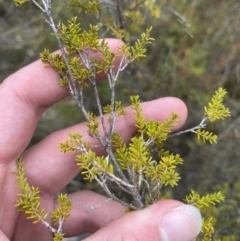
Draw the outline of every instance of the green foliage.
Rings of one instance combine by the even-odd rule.
[[[18,188],[23,192],[18,194],[19,197],[16,201],[16,207],[18,207],[20,212],[24,212],[26,216],[27,219],[33,219],[33,223],[38,223],[38,222],[46,219],[47,215],[48,214],[44,211],[45,210],[40,208],[40,191],[38,187],[31,186],[28,182],[26,176],[26,168],[24,168],[23,163],[22,157],[19,157],[16,162],[17,164],[17,168],[18,168],[16,172],[14,172],[15,175],[18,180]]]
[[[185,201],[189,204],[191,204],[195,206],[200,209],[207,206],[211,205],[215,205],[215,204],[220,202],[224,200],[224,197],[222,193],[220,192],[215,193],[213,194],[209,194],[201,197],[198,193],[192,190],[190,194],[186,197]]]
[[[227,93],[225,89],[221,88],[219,88],[216,92],[216,93],[212,98],[208,105],[208,109],[206,106],[205,109],[205,116],[207,116],[211,122],[215,121],[219,119],[223,119],[226,117],[230,116],[230,112],[229,109],[224,106],[222,102],[223,102],[224,97],[226,94]]]
[[[89,0],[71,0],[69,4],[69,7],[74,8],[78,8],[80,13],[83,11],[86,13],[91,14],[98,14],[101,6],[101,1]]]
[[[229,109],[224,106],[223,102],[223,98],[226,93],[226,90],[222,88],[219,88],[216,92],[209,104],[209,108],[204,107],[205,111],[204,116],[202,120],[199,125],[194,127],[171,135],[172,136],[183,134],[188,132],[192,132],[196,134],[198,139],[202,139],[204,143],[207,141],[211,144],[216,143],[218,138],[217,135],[215,135],[211,132],[204,130],[207,124],[208,119],[211,122],[230,116],[230,112]]]
[[[62,143],[58,143],[58,146],[61,152],[66,152],[70,151],[74,152],[79,149],[80,146],[86,146],[84,147],[88,148],[88,146],[86,142],[82,141],[82,137],[83,135],[77,132],[72,131],[72,132],[69,133],[70,139],[64,140],[66,141]]]
[[[213,143],[217,143],[217,135],[215,135],[212,133],[211,132],[199,129],[196,132],[198,140],[199,139],[201,138],[205,144],[206,141],[208,141],[212,144]]]
[[[148,138],[148,141],[151,146],[151,143],[156,143],[157,146],[160,147],[163,145],[167,138],[169,133],[171,132],[171,129],[179,118],[179,117],[176,113],[172,113],[171,116],[162,122],[158,122],[154,121],[151,120],[147,122],[145,129],[146,129],[145,133]]]
[[[13,1],[17,7],[18,6],[19,6],[27,2],[27,0],[13,0]]]
[[[201,210],[207,207],[209,207],[221,202],[225,199],[224,195],[220,192],[209,194],[202,196],[201,196],[196,192],[192,190],[190,194],[186,196],[185,200],[187,203],[195,206]],[[202,235],[202,241],[210,241],[214,240],[215,241],[219,241],[221,240],[217,238],[216,232],[214,227],[216,222],[214,218],[212,217],[206,218],[208,219],[203,218],[203,224],[201,232],[202,232],[201,237]]]
[[[146,1],[144,1],[144,5],[150,12],[151,17],[156,18],[160,18],[160,8],[157,6],[158,5],[153,2],[155,1],[148,0]]]
[[[99,27],[90,25],[89,27],[89,31],[85,31],[81,32],[80,22],[79,24],[77,21],[77,17],[73,17],[72,19],[68,20],[68,25],[63,24],[63,23],[59,26],[58,27],[58,35],[62,41],[66,49],[69,54],[74,54],[80,51],[87,49],[98,50],[99,43],[98,38],[98,28]]]
[[[62,241],[64,236],[62,235],[64,234],[59,233],[55,233],[53,239],[55,241]]]
[[[150,38],[150,33],[152,29],[153,28],[148,28],[145,32],[141,34],[141,38],[136,41],[133,47],[128,44],[124,45],[120,48],[120,52],[125,56],[126,56],[129,62],[131,62],[136,59],[136,60],[140,60],[139,59],[147,56],[145,54],[146,52],[145,45],[150,43],[155,40],[151,37]]]
[[[71,202],[68,198],[66,194],[60,194],[58,197],[58,203],[59,207],[56,208],[51,214],[52,220],[54,224],[58,226],[56,230],[51,224],[47,222],[47,214],[44,209],[39,208],[41,207],[40,198],[40,191],[38,187],[31,186],[28,181],[26,177],[26,169],[23,165],[23,161],[22,156],[16,160],[17,166],[17,171],[13,172],[18,180],[18,188],[22,191],[17,195],[21,198],[16,199],[16,206],[19,212],[24,212],[27,219],[33,219],[33,223],[42,222],[54,235],[54,241],[62,241],[64,236],[62,232],[62,226],[64,221],[69,217],[72,206]]]
[[[108,175],[112,176],[113,170],[113,165],[108,162],[107,158],[103,156],[103,157],[96,156],[96,155],[94,152],[90,151],[87,152],[77,156],[76,159],[77,164],[82,170],[81,174],[85,175],[85,179],[92,181],[93,179],[97,179],[100,175],[100,177],[103,175]]]
[[[211,240],[217,241],[221,241],[221,240],[215,237],[215,232],[214,228],[216,221],[211,217],[208,219],[203,219],[203,220],[202,232],[204,233],[204,237],[203,237],[202,241],[213,241]]]
[[[130,98],[132,105],[132,109],[135,110],[134,119],[136,123],[135,126],[136,126],[138,131],[141,133],[143,130],[144,132],[144,126],[145,128],[144,122],[145,124],[144,116],[142,112],[142,108],[140,103],[139,96],[137,95],[135,96],[131,96]]]
[[[60,194],[58,197],[58,203],[59,207],[58,207],[51,213],[53,223],[56,224],[65,220],[69,217],[72,206],[72,204],[70,200],[68,199],[67,194]]]
[[[133,137],[129,145],[127,159],[125,160],[121,160],[124,161],[127,165],[127,169],[133,169],[134,172],[139,173],[143,171],[145,169],[150,165],[151,165],[151,158],[149,155],[149,151],[145,143],[144,139],[140,136],[138,137]]]
[[[178,120],[179,116],[177,114],[173,113],[172,112],[171,117],[170,117],[163,122],[159,122],[153,121],[152,120],[146,121],[144,120],[144,116],[142,112],[142,108],[140,103],[139,96],[131,96],[130,98],[132,105],[132,109],[135,110],[134,119],[136,123],[135,125],[137,129],[140,134],[144,134],[147,138],[149,138],[147,142],[148,142],[150,146],[151,144],[155,142],[160,146],[162,145],[164,141],[166,141],[168,135],[171,131],[171,129],[174,125],[174,123]]]
[[[99,129],[98,131],[99,121],[98,123],[97,118],[93,113],[89,112],[88,113],[88,114],[90,121],[86,123],[87,126],[89,130],[89,134],[92,136],[97,135],[99,135]]]
[[[44,50],[41,54],[40,52],[40,57],[43,63],[50,65],[54,70],[56,70],[59,75],[62,75],[66,70],[66,66],[62,61],[62,56],[60,54],[56,54],[52,55],[48,49],[44,49]]]
[[[229,109],[224,106],[223,101],[224,97],[227,93],[225,89],[221,88],[219,88],[214,95],[208,105],[208,109],[206,106],[204,109],[205,111],[203,120],[199,126],[200,128],[195,131],[196,134],[198,139],[202,139],[204,143],[205,142],[207,141],[212,144],[217,143],[217,139],[218,137],[212,133],[208,131],[200,129],[204,128],[205,126],[205,121],[210,120],[208,121],[213,122],[219,119],[223,119],[226,117],[230,116],[230,112]]]
[[[114,65],[114,61],[116,57],[116,54],[111,51],[105,39],[103,39],[100,43],[100,48],[98,49],[101,54],[101,61],[98,61],[96,65],[98,71],[96,72],[100,73],[102,72],[110,74],[111,71]]]
[[[77,17],[73,17],[66,26],[64,23],[58,25],[55,30],[55,34],[58,40],[65,49],[61,49],[62,55],[56,54],[50,54],[50,51],[45,49],[40,55],[41,60],[46,64],[50,66],[58,73],[60,85],[67,87],[74,100],[77,101],[80,108],[84,113],[86,120],[87,118],[90,131],[93,135],[97,135],[97,123],[93,121],[84,109],[82,94],[83,88],[88,87],[90,82],[94,86],[96,95],[96,78],[98,73],[106,73],[109,80],[111,90],[114,87],[120,71],[124,70],[126,66],[136,59],[144,57],[146,50],[145,46],[154,40],[150,37],[151,27],[141,34],[141,39],[136,41],[134,45],[130,46],[127,44],[122,46],[119,51],[123,53],[123,57],[121,63],[117,72],[114,71],[114,62],[117,56],[116,53],[112,52],[105,40],[99,41],[99,30],[98,26],[89,25],[89,31],[82,31],[80,25],[77,21]],[[116,101],[118,112],[124,114],[124,112]],[[99,57],[96,57],[96,51],[100,54]],[[113,105],[111,110],[114,111]]]
[[[127,114],[122,105],[121,101],[115,101],[115,103],[114,110],[113,110],[111,105],[106,105],[108,106],[103,107],[103,110],[105,114],[110,114],[111,112],[116,111],[116,113],[118,116],[125,115]]]
[[[153,180],[157,180],[160,185],[164,185],[165,186],[170,185],[171,187],[176,186],[180,178],[179,174],[175,170],[178,165],[182,164],[183,160],[181,159],[179,155],[173,156],[175,155],[168,153],[170,152],[165,152],[165,155],[163,155],[158,164],[154,166],[151,166],[147,171],[146,169],[147,175],[147,176]]]
[[[133,192],[137,186],[137,190],[145,190],[145,196],[135,197],[135,202],[140,199],[139,206],[129,206],[127,203],[121,202],[130,210],[138,208],[152,204],[161,198],[161,188],[165,186],[177,186],[180,177],[176,169],[183,161],[179,154],[175,155],[162,148],[172,128],[179,117],[174,113],[167,119],[160,123],[149,120],[145,121],[140,102],[139,96],[131,96],[132,108],[134,111],[134,119],[136,123],[137,135],[133,137],[127,145],[115,131],[113,134],[111,146],[115,148],[115,155],[112,157],[99,157],[89,149],[79,143],[80,148],[75,148],[75,150],[82,150],[82,154],[78,155],[76,159],[77,163],[86,179],[91,181],[94,179],[101,185],[108,195],[112,197],[109,193],[109,189],[105,185],[106,180],[110,180],[117,183],[118,186],[127,193]],[[185,201],[189,204],[193,205],[200,209],[213,205],[224,200],[224,195],[220,192],[206,195],[201,197],[197,192],[193,191],[186,197]],[[201,137],[203,141],[216,142],[217,136],[211,133],[200,129],[206,127],[202,123],[196,130],[197,138]],[[215,234],[214,227],[211,217],[204,224],[202,233],[203,239],[201,239],[206,241]],[[128,173],[127,179],[135,185],[130,185],[116,175],[117,173],[114,158],[120,165],[121,169]],[[112,113],[111,105],[105,107],[105,113]],[[152,153],[158,151],[158,160],[153,159]],[[97,118],[89,113],[93,121]],[[218,105],[222,104],[223,99],[219,100]],[[68,143],[75,143],[74,139],[70,140]],[[71,145],[64,148],[71,150]],[[215,101],[216,96],[212,97]],[[143,204],[141,202],[145,200]]]
[[[132,96],[131,99],[132,103],[132,107],[135,111],[134,118],[136,122],[137,132],[139,134],[132,138],[128,146],[123,141],[117,133],[114,132],[111,145],[115,148],[115,156],[111,157],[99,157],[79,141],[79,148],[75,147],[76,142],[75,135],[60,145],[60,150],[63,151],[82,150],[82,154],[76,156],[77,165],[82,169],[81,173],[85,175],[85,179],[92,181],[94,178],[101,185],[105,178],[124,186],[124,190],[131,193],[135,187],[131,185],[130,186],[123,182],[116,174],[116,165],[114,165],[114,158],[119,163],[122,169],[127,171],[130,182],[137,186],[138,189],[148,191],[148,197],[144,205],[153,203],[160,198],[160,191],[162,186],[176,186],[180,178],[179,174],[176,171],[177,166],[183,162],[179,155],[174,155],[167,151],[161,149],[164,142],[169,134],[174,122],[178,119],[178,115],[174,114],[161,123],[150,120],[145,122],[140,102],[139,96]],[[154,160],[152,157],[152,152],[158,150],[159,150],[159,160]],[[107,111],[111,111],[110,106]],[[91,119],[95,120],[94,115]],[[126,190],[126,185],[129,189]],[[88,122],[86,125],[89,126]]]
[[[94,18],[102,32],[109,32],[115,37],[121,39],[129,40],[131,36],[130,35],[130,30],[138,33],[142,31],[142,27],[144,27],[145,19],[149,15],[154,19],[158,19],[160,16],[160,9],[155,2],[150,0],[140,1],[130,1],[132,2],[124,1],[110,2],[105,0],[101,1],[95,0],[88,1],[84,0],[72,0],[68,2],[71,9],[78,9],[79,13],[83,12],[89,15],[93,15]]]

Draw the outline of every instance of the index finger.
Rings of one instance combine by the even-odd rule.
[[[58,85],[58,76],[52,68],[48,68],[39,60],[38,60],[8,77],[0,86],[0,134],[1,132],[0,141],[0,163],[7,163],[17,158],[24,150],[28,144],[32,136],[38,121],[40,118],[42,113],[50,106],[66,97],[68,93],[67,89]],[[107,41],[111,50],[114,52],[118,52],[118,48],[123,44],[122,41],[114,39],[108,39]],[[115,61],[115,66],[117,66],[121,57],[119,55]],[[99,77],[103,79],[103,75]]]

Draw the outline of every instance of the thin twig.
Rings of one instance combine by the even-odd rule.
[[[105,204],[110,201],[114,199],[113,198],[109,198],[107,199],[98,205],[97,206],[93,206],[87,205],[87,207],[88,207],[92,210],[93,210],[97,209]]]
[[[133,210],[138,210],[139,208],[131,204],[129,204],[118,198],[111,192],[106,184],[107,183],[103,180],[101,181],[100,179],[96,178],[95,178],[98,183],[106,193],[109,197],[120,203],[124,206],[129,208]],[[99,178],[103,179],[102,177]]]
[[[196,130],[200,129],[204,129],[206,126],[206,122],[208,119],[208,117],[204,117],[200,123],[199,125],[189,129],[183,131],[179,131],[179,132],[168,135],[168,137],[171,137],[181,135],[186,133],[191,132],[195,133],[196,131]]]

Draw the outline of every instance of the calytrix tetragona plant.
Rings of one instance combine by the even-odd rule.
[[[132,62],[146,56],[145,46],[155,40],[150,37],[151,28],[147,29],[133,45],[125,44],[119,48],[119,54],[112,52],[105,40],[99,41],[99,25],[94,26],[90,25],[88,31],[82,31],[81,26],[77,21],[77,16],[70,19],[67,24],[61,23],[56,25],[52,17],[50,0],[35,1],[31,0],[45,15],[46,20],[52,29],[61,50],[61,54],[52,54],[46,48],[40,55],[42,62],[51,67],[59,74],[59,83],[64,89],[66,87],[85,117],[89,136],[97,140],[98,146],[91,146],[89,142],[84,141],[84,133],[70,132],[68,139],[58,145],[61,152],[72,152],[77,153],[76,162],[85,178],[90,181],[95,180],[105,192],[109,199],[95,207],[88,206],[92,209],[98,208],[111,200],[115,200],[121,203],[128,211],[141,209],[157,201],[162,198],[161,193],[163,187],[168,186],[173,187],[177,185],[180,177],[176,169],[183,161],[180,156],[164,149],[164,145],[167,138],[189,132],[195,133],[197,137],[205,142],[217,143],[217,136],[210,132],[205,130],[208,121],[212,122],[230,115],[229,110],[222,104],[226,91],[220,87],[204,110],[203,117],[199,125],[190,129],[176,133],[170,134],[172,128],[178,119],[178,115],[174,113],[162,123],[151,120],[145,120],[142,110],[139,96],[131,96],[130,99],[134,113],[134,119],[137,131],[129,143],[125,143],[121,137],[115,130],[116,119],[120,116],[127,114],[120,101],[116,100],[115,85],[120,73]],[[71,207],[71,203],[66,195],[60,194],[58,198],[59,207],[55,209],[51,215],[53,223],[56,228],[46,221],[47,214],[40,206],[39,188],[30,185],[25,177],[26,170],[23,165],[23,161],[21,157],[17,160],[18,169],[15,173],[19,181],[18,186],[21,191],[16,206],[25,213],[27,218],[31,219],[35,222],[41,222],[54,233],[54,241],[62,240],[64,236],[62,229],[63,221],[69,217]],[[200,209],[224,200],[223,195],[219,192],[200,197],[197,192],[193,191],[184,199],[188,203],[194,205]],[[96,79],[99,73],[104,73],[108,80],[111,97],[108,106],[102,106]],[[87,110],[84,103],[84,89],[92,85],[99,114],[99,118],[93,113]],[[78,6],[91,13],[98,13],[102,1],[71,1],[71,7]],[[202,240],[210,240],[214,232],[213,225],[215,221],[211,218],[204,221],[203,231],[205,235]],[[111,188],[113,183],[121,191],[131,197],[131,201],[129,202],[115,194]],[[95,148],[101,148],[105,150],[106,155],[100,156],[95,155]],[[15,0],[16,5],[22,5],[26,0]],[[153,6],[149,5],[149,1],[143,1],[154,13]],[[115,66],[115,60],[120,57],[119,65]],[[108,114],[108,119],[104,118],[104,114]],[[96,52],[100,55],[96,59]]]

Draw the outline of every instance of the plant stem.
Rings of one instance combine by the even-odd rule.
[[[206,127],[206,123],[208,119],[208,117],[204,117],[200,123],[199,125],[189,129],[182,131],[178,132],[168,135],[168,137],[171,137],[184,134],[190,132],[191,132],[195,133],[196,131],[196,130],[200,129],[204,129]]]

